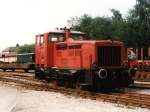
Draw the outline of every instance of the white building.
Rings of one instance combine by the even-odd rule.
[[[0,53],[0,62],[6,62],[11,63],[12,62],[16,62],[16,47],[9,47],[5,49],[1,52],[3,53]]]

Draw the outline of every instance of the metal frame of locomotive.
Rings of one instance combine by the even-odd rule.
[[[134,69],[129,69],[127,66],[127,58],[126,49],[123,44],[123,43],[119,41],[105,40],[83,40],[84,33],[80,32],[72,31],[69,29],[64,28],[63,30],[58,30],[49,32],[42,34],[36,35],[35,50],[36,57],[35,60],[36,60],[35,65],[35,77],[39,79],[46,79],[51,81],[55,81],[58,85],[65,85],[73,87],[78,86],[86,86],[91,87],[96,90],[108,88],[114,88],[127,86],[133,82],[132,76],[136,74]]]
[[[34,62],[35,60],[35,53],[25,53],[21,54],[17,54],[15,55],[16,59],[16,62],[4,62],[6,61],[0,63],[0,69],[2,69],[4,71],[10,70],[14,72],[16,69],[25,70],[23,71],[28,72],[30,70],[34,70],[35,68]],[[5,60],[5,56],[4,59]]]

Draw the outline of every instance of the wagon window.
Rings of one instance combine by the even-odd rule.
[[[59,41],[60,42],[64,40],[64,35],[60,33],[52,33],[54,34],[50,33],[48,37],[48,40],[54,42],[58,42]]]

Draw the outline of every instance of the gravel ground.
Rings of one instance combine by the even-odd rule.
[[[128,108],[124,106],[121,105],[108,103],[96,101],[88,99],[77,98],[69,96],[64,96],[63,94],[51,92],[41,91],[27,90],[10,86],[3,84],[0,83],[0,112],[150,112],[150,110],[146,109],[138,108]]]

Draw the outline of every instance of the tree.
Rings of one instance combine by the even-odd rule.
[[[88,39],[111,39],[120,40],[124,42],[128,47],[146,47],[146,48],[150,47],[150,0],[135,0],[137,1],[133,9],[130,9],[128,13],[127,17],[123,18],[121,13],[117,10],[113,9],[111,9],[112,15],[112,17],[94,17],[94,18],[86,14],[80,17],[71,20],[73,24],[72,25],[73,29],[81,31],[88,33],[87,34]]]
[[[87,39],[121,39],[119,38],[122,33],[120,29],[120,28],[123,23],[123,21],[122,16],[120,12],[114,9],[110,10],[112,11],[113,15],[112,17],[94,17],[94,18],[86,14],[85,14],[82,16],[77,18],[76,16],[74,19],[72,17],[69,21],[68,19],[69,25],[71,22],[73,29],[87,33]]]
[[[68,25],[69,27],[73,27],[79,24],[80,22],[80,18],[76,16],[77,17],[72,17],[71,19],[67,20]]]
[[[88,39],[92,38],[90,37],[91,35],[91,26],[90,26],[92,21],[92,17],[86,14],[84,15],[80,17],[79,17],[77,21],[79,22],[75,24],[71,27],[74,29],[78,31],[86,32],[87,34],[87,39]]]
[[[115,9],[111,9],[111,13],[113,14],[111,18],[112,22],[111,20],[112,24],[112,28],[113,27],[112,31],[113,33],[112,32],[113,38],[114,39],[125,41],[123,40],[124,38],[124,27],[126,26],[126,22],[124,18],[123,20],[122,14],[120,13],[121,12]]]
[[[119,11],[115,9],[111,9],[111,13],[113,14],[112,19],[117,22],[120,21],[122,21],[123,20],[122,15]]]
[[[113,37],[112,34],[112,26],[111,19],[107,17],[97,17],[93,18],[93,19],[90,26],[90,35],[88,35],[94,39],[111,39]]]
[[[27,44],[20,46],[17,48],[17,52],[18,54],[27,53],[34,53],[35,52],[34,49],[34,44]]]
[[[80,18],[79,17],[77,21],[78,21],[78,23],[74,22],[74,20],[76,21],[75,19],[72,19],[69,21],[70,23],[77,23],[72,25],[73,29],[87,33],[87,39],[106,39],[107,37],[110,37],[110,34],[111,34],[111,19],[106,17],[95,17],[95,18],[92,18],[91,16],[87,15],[86,13],[85,15],[82,16]],[[106,26],[109,26],[109,27],[106,27]],[[73,20],[73,22],[71,22]]]
[[[130,10],[129,14],[127,18],[128,24],[129,27],[133,29],[130,29],[130,37],[134,38],[135,39],[131,39],[136,43],[135,47],[146,47],[150,46],[150,0],[137,0],[136,5],[135,4],[134,9]]]
[[[17,43],[16,46],[17,47],[21,46]]]
[[[147,47],[150,46],[150,0],[137,0],[137,2],[135,6],[136,14],[138,18],[139,24],[140,22],[139,29],[139,30],[141,34],[142,37],[143,35],[144,40],[143,44],[144,43],[143,47],[144,46],[146,45]]]

